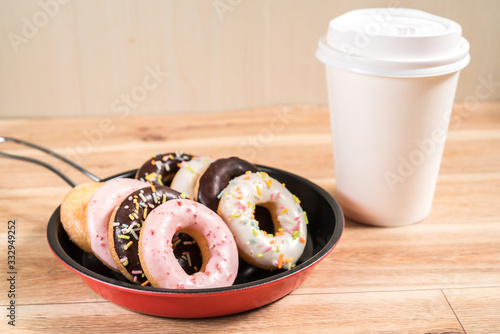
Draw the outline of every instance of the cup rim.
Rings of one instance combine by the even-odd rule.
[[[470,61],[470,56],[469,52],[470,46],[468,41],[462,37],[459,48],[459,51],[454,54],[447,56],[424,59],[399,60],[377,59],[369,58],[340,51],[327,44],[325,34],[319,40],[317,49],[315,53],[316,58],[325,64],[339,69],[360,74],[374,75],[375,76],[409,78],[435,76],[447,74],[459,71],[467,66]]]

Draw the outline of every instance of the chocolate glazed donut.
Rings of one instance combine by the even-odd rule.
[[[150,182],[156,185],[161,185],[170,186],[172,180],[179,169],[179,165],[184,161],[188,161],[192,159],[193,155],[176,152],[172,153],[161,154],[154,156],[142,165],[140,169],[137,172],[135,178],[144,182]]]
[[[130,194],[115,210],[111,218],[108,235],[113,259],[121,273],[129,280],[137,284],[147,285],[147,279],[143,273],[138,254],[138,241],[143,224],[149,213],[158,206],[169,200],[181,198],[178,192],[168,187],[151,185],[153,186],[140,189]],[[190,236],[186,234],[177,234],[174,238],[173,243],[175,244],[174,251],[179,263],[188,274],[195,272],[196,266],[201,267],[202,258],[198,247]]]
[[[197,183],[197,189],[195,192],[198,201],[216,212],[220,201],[219,195],[227,186],[230,180],[243,174],[248,171],[255,172],[260,171],[257,167],[251,163],[236,157],[219,159],[211,163],[205,171],[200,177]]]

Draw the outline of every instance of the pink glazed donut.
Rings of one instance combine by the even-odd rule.
[[[131,193],[139,189],[150,186],[148,184],[137,180],[124,178],[110,181],[97,190],[91,198],[86,210],[87,220],[87,227],[90,239],[91,248],[96,257],[100,259],[105,265],[114,270],[119,271],[111,255],[108,237],[108,229],[111,216],[115,208]]]
[[[149,281],[154,287],[180,289],[213,288],[231,286],[236,278],[238,267],[238,251],[232,234],[222,219],[214,212],[202,204],[186,199],[177,199],[168,201],[154,209],[145,220],[139,241],[139,257],[145,274]],[[174,255],[172,241],[176,232],[188,233],[195,240],[201,250],[203,261],[201,270],[189,276],[178,263]]]

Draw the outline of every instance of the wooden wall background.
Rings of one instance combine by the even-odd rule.
[[[326,84],[323,65],[313,57],[318,38],[325,33],[330,19],[350,10],[359,8],[397,6],[421,9],[455,20],[462,25],[464,35],[471,43],[472,62],[461,74],[456,101],[471,104],[481,100],[500,99],[500,2],[495,0],[309,0],[202,0],[0,0],[0,117],[33,117],[144,114],[221,111],[284,104],[327,104]]]

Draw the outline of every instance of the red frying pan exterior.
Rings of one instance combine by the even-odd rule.
[[[60,262],[80,276],[91,289],[105,299],[115,304],[130,310],[151,315],[176,318],[202,318],[226,315],[247,311],[269,304],[287,295],[300,286],[305,279],[312,273],[315,265],[310,266],[300,272],[277,281],[240,289],[208,293],[167,293],[146,291],[122,287],[97,280],[71,268],[65,262]]]

